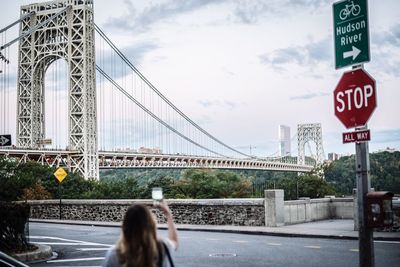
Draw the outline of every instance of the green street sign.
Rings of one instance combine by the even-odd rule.
[[[343,0],[333,4],[334,35],[335,47],[335,65],[336,69],[371,61],[370,60],[369,41],[368,10],[367,0]]]

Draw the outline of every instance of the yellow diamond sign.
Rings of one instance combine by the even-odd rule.
[[[67,173],[64,169],[65,168],[59,167],[54,173],[54,175],[57,179],[59,182],[60,184],[63,181],[68,174]]]

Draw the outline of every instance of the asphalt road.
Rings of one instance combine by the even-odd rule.
[[[176,266],[191,266],[195,267],[208,266],[229,267],[262,266],[358,266],[358,240],[350,240],[326,239],[283,237],[259,235],[249,235],[226,233],[179,231],[180,246],[175,256]],[[56,258],[41,263],[31,264],[33,266],[45,266],[49,267],[58,266],[100,266],[107,249],[115,243],[119,236],[120,228],[37,223],[30,223],[31,242],[50,245],[57,254]],[[400,241],[375,241],[375,266],[399,266],[400,258]],[[167,231],[159,231],[160,236],[167,236]]]

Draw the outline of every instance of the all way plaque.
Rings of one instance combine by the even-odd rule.
[[[344,144],[346,143],[361,142],[370,141],[370,130],[366,130],[362,131],[359,131],[343,133],[342,135],[342,139]]]

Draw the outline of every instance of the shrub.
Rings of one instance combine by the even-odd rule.
[[[34,187],[25,188],[23,189],[23,193],[21,199],[22,200],[36,200],[51,199],[52,197],[52,195],[46,190],[44,186],[39,183],[38,183],[33,186]]]
[[[30,206],[24,203],[20,203],[6,202],[0,201],[0,250],[6,252],[17,252],[27,250],[29,247],[25,234],[25,226],[28,220],[30,212]]]

